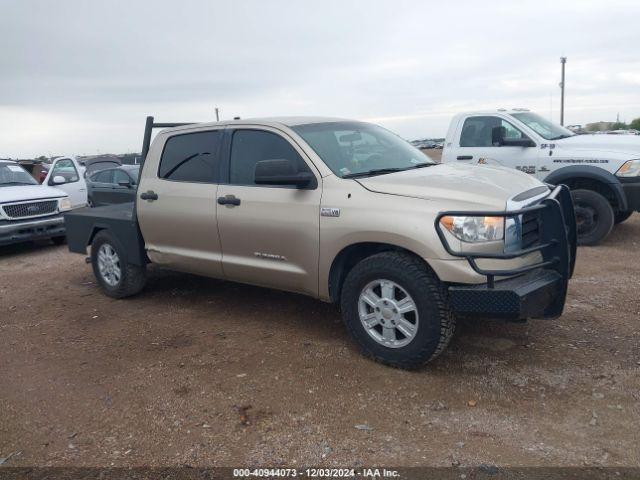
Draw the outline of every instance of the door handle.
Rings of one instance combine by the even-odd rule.
[[[217,202],[218,204],[223,205],[239,206],[241,204],[241,200],[233,195],[227,195],[223,197],[218,197]]]
[[[141,200],[153,201],[158,199],[158,194],[151,190],[144,192],[140,195]]]
[[[462,156],[457,156],[457,160],[472,160],[473,158],[473,156],[467,155],[460,155]]]

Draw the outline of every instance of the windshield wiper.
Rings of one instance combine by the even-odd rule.
[[[402,168],[384,168],[368,170],[369,171],[351,173],[343,175],[342,178],[348,179],[349,178],[357,178],[384,174],[404,171],[412,169],[421,168],[436,165],[435,163],[430,163],[426,162],[421,164],[420,164]]]
[[[356,178],[376,175],[397,172],[405,170],[405,168],[382,168],[378,169],[373,169],[366,171],[346,174],[341,178]]]
[[[437,163],[430,163],[426,162],[424,163],[418,164],[411,167],[408,167],[407,170],[410,169],[416,169],[421,168],[434,166],[439,164]]]

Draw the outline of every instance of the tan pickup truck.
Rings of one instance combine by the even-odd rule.
[[[149,262],[164,268],[306,294],[339,305],[349,333],[367,355],[390,365],[413,369],[433,359],[446,347],[454,331],[456,316],[522,321],[531,318],[553,318],[561,315],[575,259],[575,218],[570,196],[566,187],[551,188],[524,173],[500,167],[437,164],[407,142],[384,128],[364,122],[327,118],[284,118],[239,120],[206,124],[155,124],[149,116],[143,146],[143,163],[135,203],[78,210],[65,215],[69,250],[82,254],[91,245],[90,263],[105,294],[119,299],[142,291]],[[152,127],[174,126],[159,132],[150,146]]]

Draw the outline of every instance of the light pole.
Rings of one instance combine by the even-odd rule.
[[[561,92],[560,120],[560,124],[564,127],[564,106],[565,84],[565,66],[567,58],[565,57],[560,57],[561,67],[561,80],[560,84]]]

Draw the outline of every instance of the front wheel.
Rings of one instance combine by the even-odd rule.
[[[573,190],[571,193],[573,199],[576,218],[577,230],[577,243],[584,246],[595,245],[599,243],[607,237],[613,228],[614,222],[614,214],[613,209],[608,201],[603,195],[591,190]]]
[[[143,289],[146,282],[146,267],[128,263],[123,249],[115,237],[104,229],[96,235],[92,243],[91,252],[91,262],[95,276],[106,295],[115,298],[124,298],[138,293]]]
[[[367,356],[390,366],[412,369],[422,366],[438,356],[447,346],[455,330],[455,319],[447,299],[446,290],[435,274],[419,259],[409,254],[397,252],[384,252],[364,259],[349,272],[342,288],[341,303],[343,318],[349,332]]]

